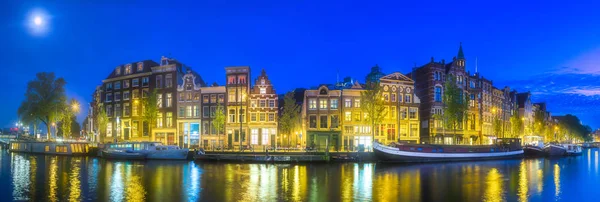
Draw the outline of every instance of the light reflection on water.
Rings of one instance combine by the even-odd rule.
[[[256,201],[461,201],[546,201],[599,198],[599,192],[584,190],[600,186],[598,171],[598,150],[585,151],[583,156],[558,159],[532,159],[411,165],[347,163],[341,164],[248,164],[198,163],[186,161],[158,161],[136,162],[112,161],[87,157],[47,156],[0,152],[0,183],[0,188],[5,193],[0,193],[0,201],[13,200],[48,201]],[[577,187],[578,183],[589,185]]]

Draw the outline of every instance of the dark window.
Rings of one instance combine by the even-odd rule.
[[[316,116],[311,116],[309,117],[309,121],[310,125],[309,123],[309,128],[315,128],[317,127],[317,123]]]
[[[328,116],[320,116],[320,128],[327,128]]]

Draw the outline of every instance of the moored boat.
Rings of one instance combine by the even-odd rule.
[[[545,154],[545,155],[550,156],[563,156],[566,154],[566,150],[563,146],[554,144],[550,144],[546,146],[545,146],[543,150]]]
[[[535,157],[544,156],[545,154],[543,148],[537,146],[531,145],[527,145],[523,147],[525,157],[526,156],[531,157]]]
[[[566,155],[569,156],[575,156],[582,155],[582,150],[581,146],[573,144],[564,144],[562,145],[566,150]]]
[[[541,140],[544,139],[540,136],[526,136],[522,139],[525,145],[523,148],[524,152],[524,155],[530,157],[537,157],[544,156],[545,152],[543,151],[544,145],[543,141]]]
[[[61,155],[87,155],[90,147],[88,142],[68,141],[53,142],[53,141],[44,142],[38,141],[11,141],[10,144],[9,151],[13,152],[34,153],[40,154]]]
[[[375,142],[373,148],[376,156],[380,161],[397,162],[433,162],[456,161],[484,160],[491,159],[516,158],[522,156],[524,152],[521,146],[520,139],[514,138],[498,138],[493,145],[478,145],[474,146],[470,145],[437,145],[415,144],[396,144],[392,146],[386,146],[379,143]]]
[[[133,152],[130,150],[107,149],[106,150],[102,150],[102,155],[104,158],[111,159],[130,160],[142,160],[146,159],[146,155],[142,153],[137,153]]]
[[[139,153],[144,154],[146,159],[165,160],[183,160],[187,159],[189,151],[188,149],[182,149],[177,146],[171,145],[163,145],[159,142],[123,142],[121,143],[109,143],[104,145],[104,150],[110,149],[117,150],[128,150],[134,153]]]

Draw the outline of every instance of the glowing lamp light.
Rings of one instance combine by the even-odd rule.
[[[33,19],[35,25],[39,26],[42,25],[43,22],[42,17],[38,16],[34,17],[34,21]]]

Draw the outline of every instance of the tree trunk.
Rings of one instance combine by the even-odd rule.
[[[49,140],[51,136],[51,125],[50,124],[46,124],[48,133],[47,134],[47,139]]]

